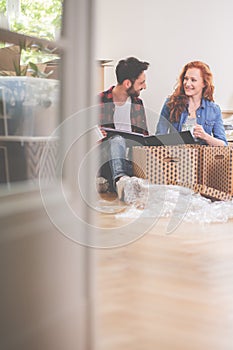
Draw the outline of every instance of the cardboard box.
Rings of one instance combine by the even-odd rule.
[[[202,183],[208,187],[210,187],[233,196],[233,147],[210,146],[203,149],[203,179]]]
[[[214,188],[212,188],[202,184],[196,184],[182,183],[178,183],[175,181],[171,184],[175,185],[179,185],[185,187],[187,187],[194,191],[196,193],[198,193],[207,198],[212,200],[213,201],[219,200],[220,201],[228,201],[232,199],[232,196],[229,194],[222,191],[220,191]]]
[[[152,147],[144,146],[142,147],[133,147],[133,171],[135,176],[148,179],[150,183],[157,184],[170,184],[174,181],[177,183],[187,183],[191,184],[198,183],[199,179],[198,167],[199,155],[199,148],[182,146],[158,146]]]
[[[134,175],[143,178],[148,179],[150,183],[157,184],[169,184],[178,185],[190,188],[195,192],[213,200],[231,200],[233,195],[233,147],[189,145],[184,145],[180,146],[139,147],[133,147],[133,165]]]

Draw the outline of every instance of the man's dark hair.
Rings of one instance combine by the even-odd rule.
[[[137,58],[133,57],[129,57],[128,59],[122,60],[119,61],[116,67],[116,71],[117,83],[122,84],[124,80],[128,79],[133,83],[139,76],[142,72],[148,69],[149,63],[140,61]]]

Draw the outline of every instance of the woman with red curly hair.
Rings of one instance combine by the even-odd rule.
[[[200,143],[215,146],[222,146],[227,145],[227,142],[220,108],[214,101],[213,97],[214,87],[212,74],[208,65],[200,61],[193,61],[184,66],[179,77],[177,85],[172,95],[168,97],[163,106],[157,127],[156,134],[163,134],[188,130],[192,130],[193,135]]]

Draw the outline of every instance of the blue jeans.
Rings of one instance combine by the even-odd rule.
[[[128,147],[126,139],[119,135],[115,135],[102,143],[101,145],[101,153],[100,158],[102,165],[108,161],[110,166],[111,172],[111,178],[114,188],[116,179],[120,177],[125,175],[132,176],[132,165],[131,161],[127,158],[127,149]]]

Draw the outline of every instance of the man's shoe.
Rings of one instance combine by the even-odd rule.
[[[148,195],[148,181],[144,179],[133,176],[134,177],[124,176],[117,181],[116,186],[118,197],[121,200],[128,204],[143,203],[145,203],[147,199]]]
[[[126,175],[125,175],[121,177],[120,178],[116,183],[116,190],[119,200],[125,201],[124,200],[124,189],[126,185],[129,181],[130,179],[130,177]]]
[[[126,184],[124,192],[124,201],[128,204],[133,204],[138,206],[142,206],[146,203],[148,195],[148,189],[149,191],[148,185],[148,181],[144,179],[133,176],[134,177],[131,177],[129,182]]]
[[[103,177],[97,177],[96,180],[96,188],[98,193],[104,193],[108,192],[110,186],[109,185],[108,181]]]

